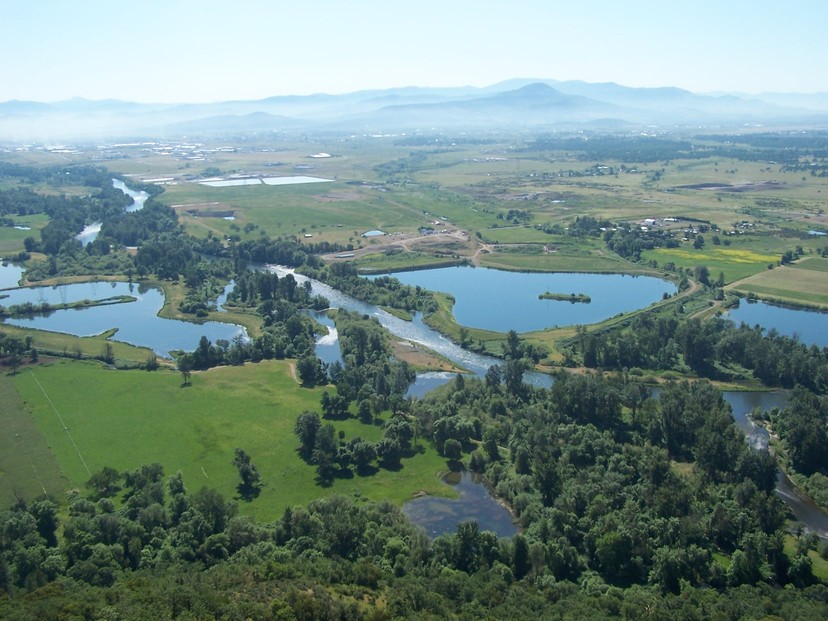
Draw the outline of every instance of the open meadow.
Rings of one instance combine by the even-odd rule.
[[[216,488],[229,498],[236,497],[240,479],[232,460],[235,447],[246,451],[261,473],[263,488],[259,497],[251,502],[240,502],[240,511],[265,522],[278,518],[286,507],[334,493],[374,500],[386,499],[399,504],[421,491],[444,496],[452,492],[436,475],[448,467],[429,444],[420,442],[423,452],[402,460],[402,467],[396,471],[380,469],[374,475],[335,479],[328,488],[316,485],[314,468],[305,464],[297,453],[298,442],[292,430],[297,416],[304,410],[317,411],[323,388],[301,389],[293,377],[290,361],[270,362],[218,368],[192,375],[192,385],[183,387],[181,375],[171,371],[110,371],[95,363],[64,361],[24,369],[13,378],[14,386],[43,439],[29,430],[32,446],[48,446],[60,471],[42,468],[49,491],[58,492],[60,478],[81,491],[90,475],[107,465],[123,472],[154,461],[163,465],[167,476],[182,470],[186,486],[193,491],[205,486]],[[375,442],[382,436],[381,427],[350,420],[333,422],[348,440],[356,436]],[[26,467],[22,446],[6,456]],[[12,414],[25,421],[19,404]]]

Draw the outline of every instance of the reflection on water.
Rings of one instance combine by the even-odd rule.
[[[424,528],[427,534],[432,537],[455,532],[458,524],[467,521],[476,521],[481,531],[492,531],[500,537],[510,537],[517,533],[517,528],[509,511],[492,497],[488,489],[477,474],[464,472],[459,475],[453,472],[446,482],[454,486],[461,496],[456,499],[429,496],[425,496],[408,501],[403,505],[402,510],[412,522]]]

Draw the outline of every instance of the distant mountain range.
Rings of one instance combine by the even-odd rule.
[[[63,140],[129,138],[157,139],[214,138],[272,132],[366,132],[370,133],[534,130],[659,128],[664,130],[701,129],[714,130],[761,126],[828,128],[828,93],[806,94],[770,93],[758,95],[732,94],[699,94],[676,88],[631,88],[612,83],[523,79],[514,79],[483,88],[396,88],[335,95],[284,96],[248,101],[232,101],[204,104],[143,104],[114,100],[92,101],[78,98],[55,103],[16,101],[0,102],[0,140]]]

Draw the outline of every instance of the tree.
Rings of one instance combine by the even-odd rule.
[[[194,360],[193,355],[189,353],[185,353],[178,358],[177,365],[183,379],[183,385],[190,385],[191,373],[194,366]]]
[[[394,467],[399,465],[401,456],[401,449],[398,439],[386,437],[376,443],[375,447],[377,455],[381,463],[386,467]]]
[[[396,439],[399,444],[401,449],[406,450],[410,448],[411,442],[414,438],[415,433],[415,429],[413,424],[401,416],[395,416],[386,423],[385,428],[384,437]]]
[[[316,464],[318,474],[321,480],[328,481],[332,478],[334,466],[338,455],[338,444],[335,429],[332,424],[328,423],[320,427],[316,435],[312,456],[312,461]]]
[[[505,357],[510,360],[518,360],[521,356],[519,336],[515,330],[510,330],[507,334],[506,343],[504,349]]]
[[[225,529],[228,522],[237,512],[237,506],[233,503],[225,501],[221,493],[211,488],[202,487],[199,491],[192,495],[192,505],[199,512],[203,518],[209,534],[216,534],[221,532]]]
[[[86,483],[86,487],[92,491],[92,497],[94,500],[111,497],[121,489],[119,482],[121,478],[121,474],[116,470],[110,467],[106,466],[101,471],[94,473]]]
[[[451,460],[459,460],[462,456],[462,446],[459,441],[453,438],[449,438],[451,439],[446,440],[443,447],[443,452],[444,456]]]
[[[306,459],[310,459],[311,455],[316,443],[316,437],[321,425],[321,420],[318,414],[309,411],[305,411],[297,417],[294,427],[294,432],[300,442],[299,453]]]
[[[501,369],[499,365],[491,365],[487,370],[485,376],[485,380],[486,386],[490,389],[495,390],[499,388],[502,379],[501,374]]]
[[[523,361],[519,359],[510,359],[504,366],[504,382],[508,391],[514,396],[519,397],[523,394],[523,374],[525,370],[525,366]]]
[[[455,561],[455,566],[460,570],[468,573],[472,573],[477,570],[479,564],[480,544],[480,533],[478,524],[475,520],[459,523],[455,537],[456,544]]]
[[[233,463],[238,470],[241,478],[241,482],[237,487],[240,497],[246,501],[250,501],[259,495],[261,488],[260,475],[255,465],[251,463],[250,457],[245,451],[240,448],[235,448]]]
[[[697,266],[693,269],[697,280],[702,284],[706,286],[711,286],[709,268],[706,266]]]
[[[512,567],[515,578],[520,579],[524,577],[531,569],[531,565],[529,555],[529,547],[525,538],[522,534],[518,534],[513,537],[512,554]]]
[[[377,453],[374,446],[371,442],[361,441],[353,444],[351,451],[351,455],[354,463],[361,474],[366,472],[371,464],[377,457]]]
[[[39,535],[45,540],[47,545],[54,548],[57,544],[56,532],[58,527],[58,506],[51,498],[43,497],[32,502],[29,508],[29,512],[35,519]]]
[[[313,353],[309,353],[297,359],[296,370],[302,386],[307,387],[312,387],[327,380],[324,368],[321,361]]]

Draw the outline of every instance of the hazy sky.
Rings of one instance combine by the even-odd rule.
[[[677,86],[697,92],[740,91],[828,92],[828,34],[828,0],[312,0],[308,2],[273,0],[0,0],[0,101],[20,99],[50,102],[76,97],[154,102],[201,102],[295,94],[334,93],[399,86],[485,86],[511,78],[523,77],[596,82],[611,81],[630,86]]]

